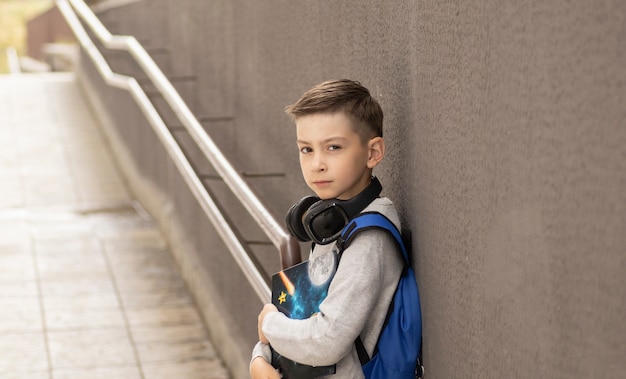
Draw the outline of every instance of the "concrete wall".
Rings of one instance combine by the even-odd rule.
[[[574,377],[620,378],[626,370],[626,168],[626,3],[618,1],[573,2],[565,1],[343,1],[339,2],[150,0],[99,13],[112,32],[137,36],[172,80],[210,134],[279,218],[292,203],[308,193],[298,170],[294,128],[281,110],[310,86],[327,79],[347,77],[361,81],[377,97],[385,111],[386,160],[376,173],[385,185],[385,193],[398,204],[403,222],[413,230],[415,262],[423,305],[425,359],[429,378]],[[253,344],[257,303],[240,311],[241,340]],[[196,239],[211,227],[190,222],[185,227],[197,249],[206,251],[213,238]],[[261,245],[252,248],[269,272],[277,267],[277,253]],[[215,286],[214,275],[207,275],[195,288]],[[108,56],[124,70],[126,58],[113,53]],[[211,263],[217,253],[204,260],[205,272],[212,272]],[[188,193],[164,190],[168,196],[185,197]],[[243,218],[241,210],[231,210],[233,219]],[[243,357],[251,346],[242,346]]]

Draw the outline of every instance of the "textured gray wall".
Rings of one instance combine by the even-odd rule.
[[[174,82],[205,128],[279,218],[295,200],[308,193],[299,175],[293,126],[281,110],[310,86],[327,79],[346,77],[359,80],[371,90],[385,110],[385,134],[389,152],[378,173],[414,236],[414,253],[423,306],[425,359],[429,378],[574,377],[619,378],[626,372],[626,146],[626,3],[622,1],[367,1],[234,1],[150,0],[99,14],[114,33],[136,35]],[[269,272],[278,267],[274,250],[261,247],[254,248]],[[256,312],[245,309],[239,323],[255,322]],[[243,340],[254,341],[254,328],[245,327]],[[118,66],[124,67],[124,57],[117,58]],[[233,209],[235,219],[243,212]]]

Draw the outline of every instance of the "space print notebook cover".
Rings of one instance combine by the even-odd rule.
[[[304,319],[315,316],[319,311],[319,306],[328,293],[328,289],[337,268],[337,255],[334,251],[300,263],[277,273],[272,276],[272,303],[284,314],[293,319]],[[316,378],[320,376],[334,374],[336,370],[335,365],[315,367],[296,363],[282,356],[272,349],[272,365],[280,370],[284,379],[301,379]]]

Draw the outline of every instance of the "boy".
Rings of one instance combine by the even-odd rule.
[[[326,297],[320,305],[320,311],[316,316],[303,320],[291,320],[278,311],[274,305],[266,303],[258,318],[259,343],[255,347],[249,370],[253,379],[280,378],[280,374],[269,364],[271,355],[269,345],[279,353],[297,362],[313,366],[336,365],[336,374],[327,378],[346,379],[363,378],[361,366],[355,347],[355,341],[359,335],[369,355],[372,355],[403,268],[403,262],[392,237],[386,231],[376,229],[360,232],[344,251]],[[333,199],[348,201],[365,192],[373,180],[372,171],[383,159],[385,151],[382,129],[383,113],[379,105],[366,88],[352,80],[336,80],[322,83],[308,90],[296,103],[287,107],[286,112],[295,120],[301,170],[308,187],[322,200]],[[362,211],[382,213],[400,229],[399,217],[390,199],[378,197],[365,205]],[[310,254],[310,258],[337,251],[336,242],[315,245]]]

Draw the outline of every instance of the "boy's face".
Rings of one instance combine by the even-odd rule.
[[[352,198],[366,188],[370,181],[372,169],[378,162],[372,163],[371,154],[371,145],[373,141],[381,138],[375,138],[365,143],[354,130],[351,119],[343,112],[321,113],[301,116],[296,119],[297,139],[301,168],[303,176],[307,184],[321,200],[334,198],[345,200]]]

